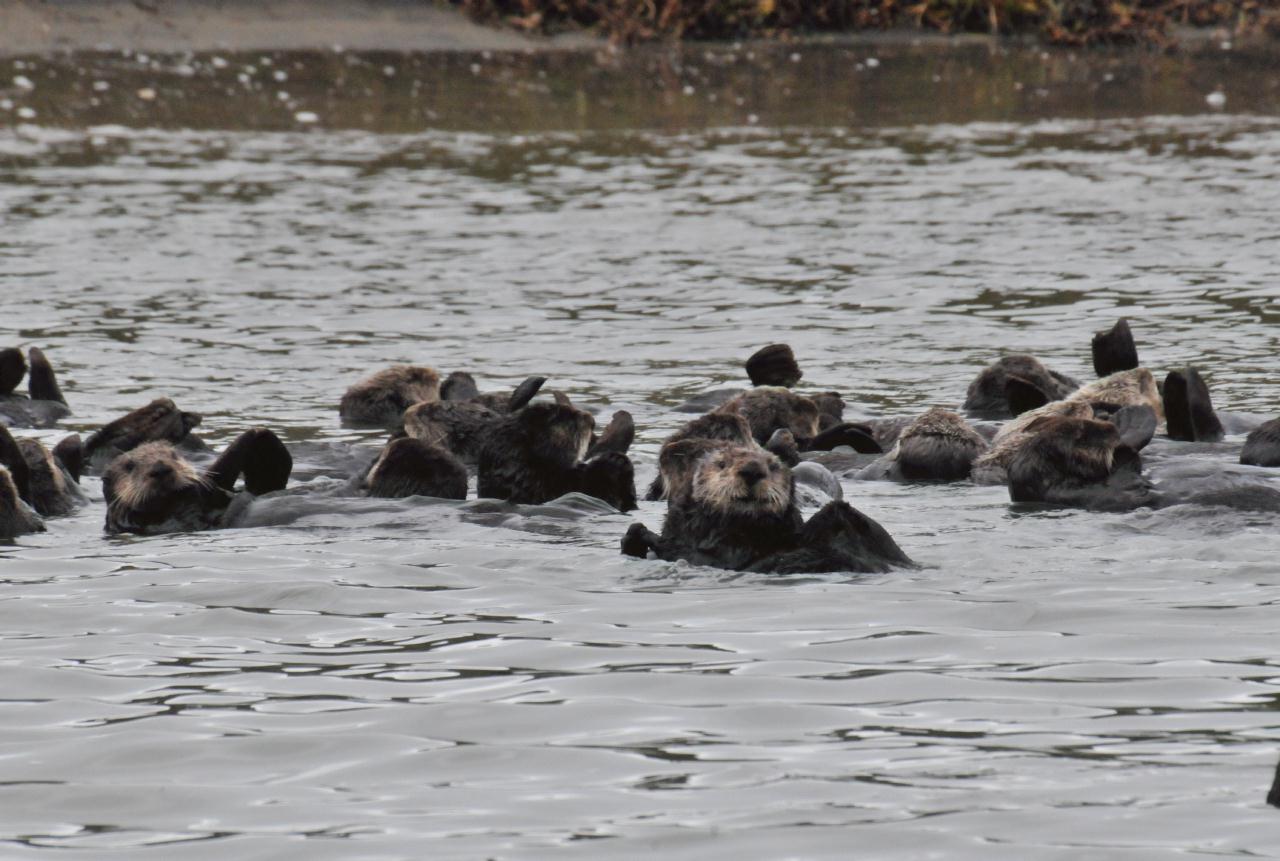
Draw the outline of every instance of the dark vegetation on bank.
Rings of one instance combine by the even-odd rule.
[[[549,32],[575,27],[591,28],[615,42],[628,43],[667,38],[724,39],[820,32],[835,33],[902,28],[949,33],[976,32],[1009,35],[1034,34],[1048,43],[1061,45],[1126,44],[1170,45],[1179,27],[1220,28],[1233,35],[1280,34],[1280,0],[450,0],[481,21],[503,21],[530,31]]]

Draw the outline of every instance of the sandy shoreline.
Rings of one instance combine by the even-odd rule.
[[[571,34],[550,38],[528,36],[511,30],[480,26],[453,9],[416,0],[211,0],[61,0],[56,5],[42,0],[0,0],[0,55],[37,54],[56,51],[126,49],[157,52],[220,50],[281,50],[341,47],[357,50],[436,51],[508,51],[585,48],[600,44],[589,35]]]

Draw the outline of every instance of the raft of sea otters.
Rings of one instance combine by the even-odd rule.
[[[664,441],[647,499],[668,502],[660,534],[635,522],[620,540],[624,554],[759,572],[878,572],[913,563],[881,525],[844,501],[840,479],[1005,484],[1013,502],[1117,510],[1191,503],[1280,511],[1280,491],[1254,472],[1199,467],[1164,481],[1144,464],[1141,453],[1162,427],[1170,441],[1213,442],[1249,431],[1238,460],[1251,466],[1280,467],[1280,420],[1215,412],[1204,380],[1193,366],[1172,370],[1160,381],[1140,363],[1127,321],[1093,337],[1092,358],[1099,379],[1081,385],[1027,355],[1008,355],[982,370],[969,387],[960,413],[934,406],[920,416],[844,421],[844,402],[837,392],[797,392],[802,373],[789,345],[764,346],[745,362],[752,388],[710,391],[674,409],[702,413]],[[342,396],[338,411],[345,425],[387,428],[391,437],[373,461],[352,469],[344,489],[352,496],[466,498],[470,472],[476,474],[478,496],[535,505],[575,492],[595,497],[624,512],[636,508],[636,485],[629,450],[636,432],[631,415],[620,410],[598,434],[593,416],[560,391],[544,392],[545,377],[530,377],[510,392],[482,392],[465,371],[442,376],[430,367],[396,365],[357,382]],[[285,491],[294,464],[290,449],[265,427],[247,430],[216,457],[193,433],[201,417],[160,398],[106,425],[84,440],[70,435],[50,450],[36,439],[16,439],[0,423],[0,538],[43,530],[42,518],[70,515],[87,500],[78,483],[83,473],[100,473],[108,533],[160,533],[242,525],[253,498]],[[70,412],[45,355],[0,349],[0,419],[10,427],[50,427]],[[29,396],[13,393],[26,376]],[[818,508],[806,521],[800,508]]]

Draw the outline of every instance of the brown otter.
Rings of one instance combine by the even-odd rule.
[[[971,414],[986,418],[1010,418],[1008,387],[1010,378],[1021,382],[1042,393],[1046,401],[1061,400],[1080,387],[1079,383],[1070,377],[1049,369],[1032,356],[1023,354],[1016,354],[1003,357],[981,371],[969,385],[962,408]]]
[[[33,439],[14,439],[4,426],[0,424],[0,463],[6,468],[21,499],[43,517],[67,515],[87,501],[78,486],[80,462],[78,455],[80,437],[73,435],[61,441],[52,453],[40,441]]]
[[[1269,467],[1280,466],[1280,417],[1266,422],[1249,433],[1245,441],[1240,457],[1241,464]]]
[[[465,462],[474,462],[478,457],[485,435],[506,415],[522,408],[536,395],[547,378],[539,376],[529,377],[512,392],[501,397],[479,394],[467,373],[454,372],[446,382],[447,399],[414,404],[403,412],[403,426],[405,435],[446,449]]]
[[[28,365],[21,352],[13,347],[0,350],[0,420],[12,427],[51,427],[71,412],[59,387],[52,367],[40,349],[33,347],[29,349],[30,366],[28,380],[28,396],[14,394],[14,390],[28,372]]]
[[[414,438],[398,438],[389,442],[369,469],[361,483],[369,496],[391,498],[414,496],[426,496],[462,500],[466,498],[468,478],[466,468],[446,449]]]
[[[901,431],[892,450],[859,472],[857,478],[865,480],[933,481],[956,481],[969,478],[974,461],[988,450],[988,443],[958,414],[935,406],[918,417]]]
[[[1031,438],[1013,454],[1008,467],[1009,495],[1014,502],[1037,502],[1105,509],[1126,509],[1152,504],[1153,498],[1141,475],[1141,461],[1135,449],[1125,443],[1117,426],[1109,421],[1049,415],[1038,418],[1026,428]]]
[[[84,457],[96,468],[101,468],[114,458],[146,442],[157,441],[199,449],[203,449],[205,445],[191,434],[192,429],[200,425],[202,418],[199,414],[181,411],[169,398],[159,398],[109,423],[90,435],[84,444]]]
[[[633,464],[626,455],[615,450],[607,450],[585,460],[592,443],[594,420],[590,414],[571,405],[566,402],[543,402],[533,403],[503,418],[485,434],[478,460],[478,494],[482,497],[502,499],[515,503],[540,504],[571,492],[582,492],[596,497],[624,511],[636,508]]]
[[[7,469],[0,467],[0,539],[8,540],[26,534],[45,531],[45,527],[40,517],[21,497],[10,473]]]
[[[665,560],[683,559],[700,564],[736,570],[784,573],[840,571],[873,572],[913,564],[881,526],[843,502],[830,501],[806,523],[796,507],[792,472],[773,455],[754,446],[694,439],[676,442],[670,453],[694,460],[694,467],[686,480],[672,480],[662,534],[658,536],[637,522],[631,526],[622,541],[622,553],[642,558],[651,551]]]
[[[829,423],[825,430],[821,430],[823,413],[813,399],[780,387],[760,386],[743,392],[720,406],[715,412],[737,414],[746,419],[754,439],[764,446],[777,430],[783,429],[791,432],[800,451],[829,450],[839,445],[848,445],[861,452],[879,453],[883,450],[875,441],[868,425],[844,422]],[[823,400],[830,410],[834,408],[834,402],[827,395]],[[844,403],[837,398],[841,412]]]
[[[285,488],[293,460],[276,434],[264,428],[254,428],[239,435],[207,470],[201,474],[167,442],[153,441],[138,446],[112,460],[103,473],[103,494],[107,503],[106,530],[111,533],[129,532],[145,534],[206,529],[235,525],[235,515],[230,506],[235,496],[234,483],[243,474],[245,492],[254,496]]]
[[[423,366],[395,365],[377,372],[349,387],[340,400],[339,410],[342,421],[347,424],[358,426],[398,427],[406,409],[418,403],[440,400],[440,375],[435,369]]]

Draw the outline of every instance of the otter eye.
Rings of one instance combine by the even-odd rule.
[[[776,472],[780,470],[780,465],[777,461],[770,463],[770,468],[769,466],[771,472]]]
[[[135,464],[132,460],[128,460],[123,463],[121,467],[122,471],[127,472],[132,472],[135,468]]]
[[[722,469],[726,468],[727,464],[727,461],[723,459],[719,459],[716,463],[717,468]]]

